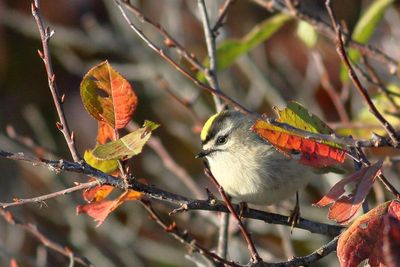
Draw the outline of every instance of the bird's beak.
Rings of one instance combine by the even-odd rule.
[[[203,150],[199,152],[195,157],[196,159],[199,158],[203,158],[208,155],[211,151],[205,150]]]

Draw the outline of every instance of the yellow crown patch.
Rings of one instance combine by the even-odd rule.
[[[206,138],[210,128],[216,118],[218,117],[219,113],[215,113],[217,114],[212,115],[205,123],[202,129],[200,136],[200,137],[203,142]]]

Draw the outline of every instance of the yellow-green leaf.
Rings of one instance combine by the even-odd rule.
[[[117,160],[102,160],[96,159],[93,155],[91,151],[87,150],[86,150],[84,154],[84,158],[87,163],[94,168],[95,168],[105,173],[111,174],[112,173],[118,169],[118,164]]]
[[[92,152],[94,157],[98,159],[103,160],[120,159],[125,157],[129,158],[140,153],[141,153],[143,147],[148,140],[151,136],[152,131],[159,127],[159,125],[153,122],[149,121],[145,121],[144,126],[125,136],[115,141],[110,142],[106,144],[97,146]]]

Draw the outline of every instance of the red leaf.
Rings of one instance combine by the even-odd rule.
[[[321,207],[334,203],[329,211],[328,218],[342,224],[347,223],[357,213],[376,178],[381,172],[382,164],[382,160],[373,165],[361,169],[350,176],[341,180],[331,188],[331,190],[314,206]],[[354,181],[357,185],[355,190],[349,195],[343,195],[345,192],[345,185],[346,185]]]
[[[10,263],[10,267],[18,267],[18,265],[15,259],[11,259]]]
[[[399,255],[400,247],[400,213],[393,213],[393,210],[400,210],[400,201],[394,200],[380,205],[364,215],[360,216],[346,231],[342,233],[338,241],[337,253],[341,267],[356,267],[367,258],[370,266],[387,266],[389,267],[400,266],[400,259]]]
[[[78,205],[76,210],[78,214],[85,213],[92,217],[97,223],[96,227],[100,226],[111,212],[118,208],[124,201],[133,200],[139,200],[141,196],[141,193],[132,190],[128,190],[123,193],[115,200],[104,200],[83,205]]]

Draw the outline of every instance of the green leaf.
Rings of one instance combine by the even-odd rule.
[[[148,140],[151,136],[152,131],[159,127],[159,125],[153,122],[149,121],[145,121],[143,127],[132,132],[123,137],[118,140],[110,142],[106,144],[97,146],[92,152],[94,157],[100,160],[120,159],[125,157],[129,158],[140,153],[141,153],[143,147]]]
[[[218,71],[222,71],[232,65],[239,56],[251,50],[257,46],[261,43],[269,38],[277,31],[288,21],[292,18],[288,15],[282,14],[278,14],[271,17],[256,25],[247,35],[242,38],[238,40],[227,40],[221,43],[218,47],[216,52],[217,56],[217,63]],[[204,73],[199,73],[197,78],[204,81]],[[208,58],[203,65],[209,65]]]
[[[105,173],[111,174],[116,170],[118,169],[118,164],[117,160],[102,160],[96,159],[93,155],[91,151],[87,150],[86,150],[84,154],[84,158],[87,163],[94,168],[95,168]]]
[[[375,0],[363,13],[357,23],[351,36],[353,40],[358,42],[362,44],[366,44],[372,36],[377,26],[382,19],[383,15],[385,11],[395,0]],[[348,54],[350,61],[357,62],[360,58],[360,54],[357,50],[349,49]],[[348,75],[347,70],[342,63],[340,71],[340,77],[343,82],[347,82],[349,78]]]

